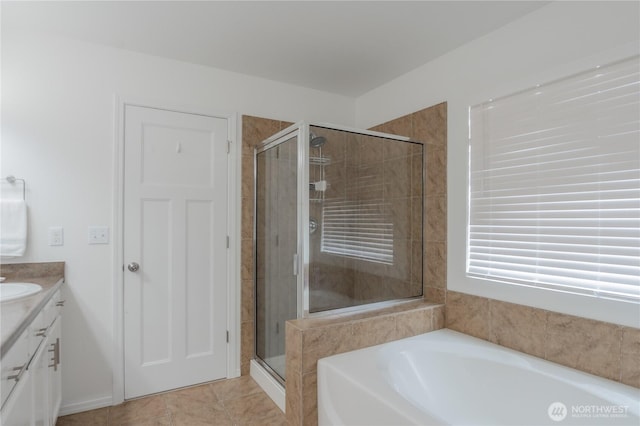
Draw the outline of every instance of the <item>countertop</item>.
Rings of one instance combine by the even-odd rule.
[[[35,318],[42,309],[64,282],[64,262],[49,262],[41,263],[3,264],[0,268],[0,275],[7,279],[1,284],[15,282],[29,282],[38,284],[42,286],[42,290],[34,295],[0,303],[0,357],[3,357],[27,327]]]

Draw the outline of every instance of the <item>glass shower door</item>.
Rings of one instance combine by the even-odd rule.
[[[285,321],[297,318],[297,278],[294,274],[294,257],[297,252],[297,205],[298,161],[297,132],[285,136],[258,151],[256,155],[256,213],[255,240],[256,254],[256,356],[284,381],[285,375]]]
[[[418,297],[423,294],[423,248],[424,144],[399,139],[395,136],[310,125],[310,132],[314,137],[309,144],[309,217],[312,224],[309,242],[308,314],[326,311],[394,300]]]

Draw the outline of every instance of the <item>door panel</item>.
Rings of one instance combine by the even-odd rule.
[[[125,399],[226,377],[227,355],[226,329],[227,242],[227,119],[126,105],[125,118],[124,263],[139,263],[139,269],[133,272],[125,268],[124,293],[125,321]]]
[[[144,125],[144,140],[151,143],[143,143],[143,183],[150,184],[191,185],[208,186],[212,181],[213,169],[212,155],[213,148],[210,142],[210,133],[205,129],[199,130],[184,128],[174,128],[156,125]],[[165,166],[171,163],[171,167]]]
[[[205,201],[189,201],[187,205],[187,233],[186,259],[187,265],[186,288],[186,302],[188,307],[187,316],[186,353],[188,357],[193,357],[211,354],[214,346],[212,339],[212,329],[215,319],[209,307],[215,304],[214,295],[209,286],[203,285],[212,280],[214,274],[210,260],[213,255],[211,244],[213,230],[208,218],[213,217],[213,206],[211,202]],[[188,225],[188,224],[209,223],[207,228]]]
[[[141,200],[141,221],[142,225],[140,263],[144,268],[138,273],[143,275],[140,291],[140,320],[139,340],[141,355],[141,360],[144,365],[161,362],[169,362],[170,352],[170,343],[172,331],[170,327],[169,321],[172,316],[172,306],[170,302],[171,269],[170,239],[171,226],[169,222],[171,214],[171,202],[167,200]]]

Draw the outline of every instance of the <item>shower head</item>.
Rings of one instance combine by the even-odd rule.
[[[326,138],[323,136],[317,136],[312,132],[310,132],[310,146],[314,148],[318,148],[323,146],[326,142]]]

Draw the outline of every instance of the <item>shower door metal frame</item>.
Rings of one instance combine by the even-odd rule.
[[[309,313],[309,300],[310,292],[309,283],[310,255],[309,214],[310,210],[309,193],[309,179],[310,131],[312,126],[357,134],[394,140],[426,146],[428,142],[417,141],[407,137],[337,125],[326,123],[313,123],[300,121],[272,135],[254,148],[254,211],[253,230],[254,262],[254,293],[257,289],[257,182],[257,155],[265,151],[274,148],[283,143],[289,141],[292,137],[297,136],[297,222],[296,226],[297,232],[296,251],[292,259],[292,273],[296,275],[297,303],[297,318],[323,317],[330,313],[342,313],[382,307],[404,302],[423,298],[424,295],[348,307],[328,311]],[[257,306],[258,300],[256,296],[254,307],[254,359],[263,367],[280,383],[284,386],[284,381],[282,377],[257,355]],[[422,179],[422,198],[424,201],[425,179],[424,155],[423,156]],[[422,227],[424,230],[424,212],[422,218]],[[424,238],[422,244],[424,254]]]
[[[311,127],[316,127],[375,137],[395,140],[403,142],[426,145],[426,142],[417,141],[407,137],[374,131],[358,129],[352,127],[321,122],[311,123],[302,121],[290,127],[300,126],[303,133],[301,142],[304,146],[299,148],[300,166],[304,172],[303,181],[299,183],[299,200],[304,201],[301,209],[302,215],[299,219],[299,239],[298,243],[303,254],[303,263],[300,267],[304,273],[302,277],[298,277],[299,293],[303,296],[299,308],[299,318],[308,318],[321,317],[333,314],[340,314],[374,308],[380,308],[407,301],[422,299],[424,295],[401,299],[395,299],[363,305],[352,306],[313,313],[309,311],[309,297],[310,293],[309,282],[309,269],[310,265],[309,254],[310,249],[309,222],[309,150]],[[424,156],[423,158],[422,177],[423,199],[424,199],[425,177]],[[424,213],[421,226],[424,230]],[[424,254],[424,237],[422,242]],[[423,202],[423,213],[424,211],[424,201]],[[302,234],[302,242],[300,236]]]
[[[296,248],[296,252],[292,258],[292,271],[296,277],[296,289],[297,307],[296,318],[302,317],[300,308],[302,305],[301,276],[300,271],[302,271],[300,255],[303,245],[301,245],[300,233],[302,216],[300,207],[301,201],[301,197],[300,192],[302,183],[305,178],[301,176],[301,164],[300,141],[303,136],[302,123],[297,123],[273,135],[256,146],[254,150],[254,164],[253,195],[254,199],[253,214],[253,248],[254,270],[254,294],[257,295],[257,283],[258,285],[257,266],[257,223],[258,205],[257,201],[258,169],[258,154],[276,147],[286,142],[290,141],[293,137],[297,137],[296,143],[297,155],[297,186],[296,215],[297,220],[296,227],[296,231],[297,237]],[[256,297],[254,303],[254,359],[273,377],[283,386],[285,383],[283,378],[264,360],[258,356],[258,349],[256,344],[258,327],[257,320],[257,308],[258,298]],[[308,180],[308,170],[306,179]]]
[[[310,127],[303,122],[299,122],[278,132],[259,144],[254,150],[254,224],[253,235],[254,259],[257,259],[257,204],[255,200],[257,196],[257,155],[288,141],[297,134],[297,193],[296,214],[297,222],[296,227],[297,233],[296,252],[292,261],[292,272],[296,275],[297,291],[297,318],[303,317],[303,296],[305,276],[308,281],[308,253],[306,258],[307,267],[305,273],[304,260],[301,255],[309,245],[309,236],[301,232],[304,226],[308,226],[308,217],[305,221],[304,214],[309,212],[308,202],[304,202],[304,197],[308,198],[309,192],[308,184],[303,184],[309,180],[308,169],[304,164],[306,158],[308,162],[308,152],[309,134],[304,130]],[[257,268],[254,267],[254,284],[257,284]]]
[[[290,139],[293,134],[297,133],[298,172],[297,181],[297,250],[292,267],[296,273],[297,291],[297,318],[306,318],[326,315],[326,312],[309,313],[309,269],[310,265],[309,252],[310,243],[309,228],[309,174],[310,136],[311,126],[363,135],[419,144],[425,146],[427,142],[416,141],[408,137],[321,122],[313,122],[299,121],[273,135],[261,143],[255,148],[254,159],[254,259],[256,259],[256,235],[257,205],[255,201],[257,186],[257,154],[274,147]],[[390,300],[371,304],[341,308],[330,311],[332,313],[343,313],[365,309],[364,306],[369,306],[381,307],[402,301],[418,299],[424,297],[423,295],[410,298]],[[425,170],[423,162],[422,172],[423,184],[423,196],[425,185]],[[257,284],[257,276],[254,276],[254,285]],[[423,230],[424,228],[424,214],[423,216]]]

